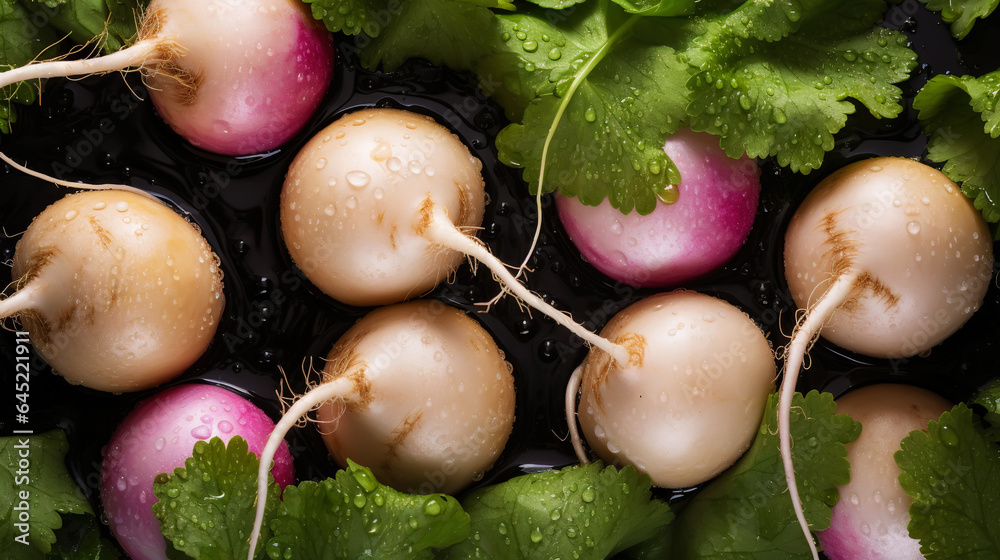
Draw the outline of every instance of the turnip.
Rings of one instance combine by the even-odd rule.
[[[17,316],[39,355],[69,382],[104,391],[133,391],[153,387],[182,373],[200,357],[213,339],[225,303],[219,260],[196,226],[157,201],[130,192],[106,190],[73,193],[52,204],[34,219],[17,244],[12,271],[16,291],[0,302],[0,317]]]
[[[821,329],[824,338],[844,348],[873,357],[898,358],[924,353],[960,328],[983,301],[992,272],[993,256],[989,230],[984,220],[956,185],[940,172],[910,159],[878,158],[853,163],[827,177],[811,192],[794,215],[786,232],[785,273],[793,299],[802,310],[787,349],[778,415],[782,458],[789,490],[802,531],[806,535],[815,558],[819,558],[801,508],[792,462],[789,429],[789,407],[806,351]]]
[[[745,242],[754,221],[760,192],[759,171],[755,161],[745,156],[738,160],[729,158],[719,146],[717,137],[684,129],[667,138],[664,149],[681,173],[682,182],[671,192],[677,199],[668,199],[664,196],[654,211],[646,216],[635,213],[624,215],[606,200],[597,206],[587,206],[575,198],[556,195],[556,205],[560,218],[570,238],[590,264],[616,281],[643,287],[662,287],[678,285],[710,272],[726,263]]]
[[[588,461],[574,421],[577,391],[582,382],[579,421],[590,447],[603,459],[612,464],[629,464],[650,476],[656,486],[675,488],[690,486],[712,478],[734,463],[753,441],[776,375],[772,349],[758,326],[743,312],[725,301],[691,291],[678,291],[650,296],[620,311],[604,328],[601,335],[629,349],[631,360],[626,364],[614,363],[606,353],[592,350],[571,378],[566,394],[567,415],[577,456],[584,464]]]
[[[491,337],[481,326],[462,312],[438,302],[421,300],[380,308],[365,316],[339,339],[327,357],[322,382],[300,397],[279,421],[262,454],[255,523],[250,550],[254,550],[262,521],[266,496],[266,468],[287,431],[312,409],[331,455],[344,466],[348,458],[371,469],[380,481],[404,491],[426,494],[435,492],[454,493],[483,475],[498,457],[512,430],[515,400],[513,380],[509,365]]]
[[[485,264],[505,288],[531,307],[543,312],[588,342],[627,362],[627,352],[585,329],[521,285],[507,268],[472,235],[481,226],[486,198],[481,163],[455,135],[428,116],[394,109],[366,109],[345,115],[321,131],[304,146],[291,165],[281,192],[281,230],[291,258],[313,284],[326,294],[342,302],[360,306],[391,304],[424,294],[452,274],[466,256]]]
[[[862,423],[863,430],[859,438],[847,446],[851,470],[851,482],[838,488],[841,498],[834,508],[830,527],[817,535],[825,553],[831,560],[923,560],[919,542],[908,535],[909,507],[913,500],[902,490],[898,479],[900,471],[893,456],[900,448],[900,441],[915,430],[926,430],[930,420],[935,420],[952,407],[950,402],[927,390],[905,385],[881,384],[855,390],[837,400],[837,412],[848,415]]]
[[[152,505],[158,500],[153,492],[154,480],[159,473],[172,473],[175,468],[183,467],[196,442],[216,437],[226,442],[238,435],[247,441],[249,450],[259,455],[274,424],[264,412],[247,400],[222,388],[207,385],[193,384],[167,389],[141,402],[122,422],[103,451],[100,494],[108,524],[117,541],[133,560],[166,560],[165,545],[158,520],[153,516]],[[270,470],[276,482],[283,487],[295,481],[291,455],[283,443],[276,451],[272,451],[274,466]]]
[[[0,74],[0,87],[26,80],[64,76],[78,76],[139,68],[145,75],[152,101],[165,121],[179,134],[194,145],[216,153],[234,155],[255,153],[281,145],[303,127],[322,99],[332,76],[333,55],[331,34],[310,16],[307,6],[296,0],[249,0],[238,2],[219,0],[151,0],[142,19],[137,40],[132,46],[102,57],[82,60],[63,60],[34,63]]]

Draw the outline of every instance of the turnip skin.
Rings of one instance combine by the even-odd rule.
[[[690,291],[678,291],[650,296],[619,312],[604,328],[601,335],[628,348],[633,358],[626,367],[612,362],[604,352],[591,351],[581,366],[582,384],[579,411],[580,424],[592,449],[603,459],[612,464],[630,464],[651,477],[655,485],[670,488],[688,487],[711,479],[736,461],[753,441],[775,378],[775,365],[770,345],[757,325],[743,311],[720,299]],[[571,383],[570,396],[576,396]]]
[[[993,258],[988,226],[969,200],[944,174],[919,162],[901,158],[875,158],[854,163],[823,180],[795,212],[786,234],[785,275],[797,304],[803,309],[786,350],[786,365],[780,392],[778,411],[779,442],[787,485],[799,525],[810,546],[814,560],[819,558],[799,497],[791,451],[790,409],[797,379],[809,345],[820,334],[847,349],[879,357],[901,358],[925,352],[959,329],[983,301],[992,274]]]
[[[335,460],[345,467],[348,459],[370,467],[381,482],[406,491],[422,493],[456,493],[489,470],[503,448],[513,427],[515,394],[510,367],[488,333],[479,324],[458,310],[438,303],[414,302],[372,311],[342,337],[327,356],[325,379],[352,375],[353,361],[364,360],[369,404],[329,400],[316,410],[322,437]]]
[[[491,337],[480,325],[460,311],[436,301],[420,300],[379,308],[364,317],[341,337],[327,357],[323,381],[298,398],[277,424],[264,448],[258,480],[257,512],[249,550],[254,551],[263,519],[266,497],[265,466],[288,430],[311,410],[317,409],[317,421],[331,455],[343,464],[348,458],[372,469],[379,481],[406,492],[431,493],[456,493],[491,468],[507,441],[514,422],[515,395],[511,369]]]
[[[434,288],[463,262],[464,254],[443,248],[417,233],[426,217],[421,208],[429,198],[459,229],[480,227],[486,203],[481,163],[456,136],[428,116],[392,109],[367,109],[344,115],[307,142],[291,165],[281,193],[281,224],[284,241],[294,262],[318,288],[338,301],[358,306],[385,305],[416,297]]]
[[[643,216],[633,212],[625,216],[606,200],[597,206],[587,206],[575,198],[557,195],[556,204],[560,218],[570,238],[591,265],[614,280],[638,287],[665,287],[679,285],[717,269],[731,259],[744,243],[753,225],[760,193],[759,169],[754,161],[746,157],[736,160],[729,158],[719,146],[717,137],[684,129],[667,138],[664,149],[679,169],[683,181],[678,185],[678,200],[671,204],[660,202],[651,214]]]
[[[962,191],[941,172],[912,160],[900,158],[876,158],[851,164],[829,176],[814,189],[793,216],[786,234],[785,267],[789,289],[798,307],[806,309],[813,307],[834,278],[853,271],[862,276],[849,299],[822,328],[822,337],[840,346],[871,357],[896,358],[914,355],[933,347],[955,332],[982,303],[992,272],[992,246],[989,228]],[[830,230],[840,237],[831,243]]]
[[[135,560],[166,560],[165,545],[159,522],[152,513],[152,504],[157,500],[153,492],[153,481],[159,473],[173,473],[174,468],[183,467],[186,458],[190,457],[195,443],[217,437],[227,442],[237,434],[247,441],[249,450],[259,455],[274,425],[264,412],[247,400],[227,390],[209,385],[191,384],[165,390],[141,402],[121,423],[102,452],[103,457],[100,496],[110,529],[123,549]],[[282,444],[274,458],[274,465],[271,470],[276,482],[283,487],[294,482],[294,467],[286,445]]]
[[[333,36],[310,15],[307,6],[296,0],[244,0],[240,2],[195,0],[153,0],[147,10],[152,13],[162,11],[162,21],[156,37],[171,37],[182,49],[174,63],[198,79],[195,94],[171,72],[153,71],[147,79],[151,99],[164,120],[179,134],[194,145],[209,151],[226,155],[244,155],[272,149],[286,142],[305,125],[322,100],[333,74]]]
[[[837,412],[849,415],[863,425],[862,435],[847,447],[851,470],[851,482],[839,488],[840,500],[834,508],[831,527],[817,534],[825,554],[832,560],[922,560],[919,541],[909,537],[907,528],[912,500],[902,489],[898,480],[900,470],[894,459],[895,452],[899,450],[901,440],[915,430],[926,430],[929,421],[937,418],[953,406],[950,402],[926,390],[906,385],[882,384],[857,389],[837,400]]]
[[[18,315],[38,354],[69,382],[104,391],[134,391],[152,387],[183,373],[208,347],[216,331],[225,302],[218,259],[198,229],[163,204],[129,192],[106,190],[72,193],[54,203],[37,216],[17,244],[12,272],[19,290],[0,303],[0,316]]]
[[[42,61],[0,73],[0,87],[30,79],[64,76],[79,76],[138,68],[146,74],[152,100],[171,127],[194,145],[223,155],[246,155],[271,149],[286,141],[304,126],[324,96],[333,71],[332,37],[301,2],[293,0],[151,0],[138,29],[138,40],[132,46],[102,57],[79,60]]]

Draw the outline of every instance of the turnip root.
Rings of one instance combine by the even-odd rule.
[[[571,240],[591,265],[614,280],[640,287],[662,287],[679,285],[705,274],[725,264],[744,243],[754,222],[760,192],[759,171],[755,161],[745,156],[738,160],[729,158],[719,146],[717,136],[683,129],[667,138],[664,150],[680,171],[682,181],[675,189],[676,201],[662,201],[652,213],[644,216],[634,213],[623,215],[606,200],[597,206],[587,206],[575,198],[557,195],[556,204],[560,218]]]
[[[154,480],[159,473],[172,473],[175,468],[183,467],[196,442],[218,437],[225,442],[238,435],[247,441],[249,450],[259,455],[274,424],[264,412],[247,400],[222,388],[197,384],[171,388],[142,401],[122,422],[103,451],[100,494],[108,524],[117,541],[133,560],[167,560],[165,542],[151,507],[158,500],[153,492]],[[270,470],[276,482],[283,487],[294,482],[294,470],[291,455],[283,443],[273,456],[274,465]]]
[[[31,64],[0,74],[0,87],[26,80],[64,76],[77,76],[140,68],[146,76],[152,101],[166,122],[180,135],[197,147],[221,154],[242,155],[271,149],[285,142],[304,126],[324,96],[333,72],[332,36],[310,15],[307,6],[296,0],[249,0],[238,2],[219,0],[151,0],[141,23],[137,41],[131,46],[107,56],[83,60],[48,61]]]
[[[69,382],[104,391],[134,391],[153,387],[182,373],[206,350],[216,331],[225,302],[219,260],[197,228],[163,204],[129,192],[106,190],[73,193],[54,203],[37,216],[17,244],[12,271],[16,291],[0,302],[0,317],[18,316],[38,354]]]
[[[786,351],[786,361],[778,413],[782,457],[790,494],[802,529],[812,547],[814,558],[819,558],[802,511],[792,463],[789,430],[789,408],[805,353],[817,334],[846,349],[874,357],[901,358],[925,352],[959,329],[983,301],[992,272],[993,256],[989,230],[984,220],[956,185],[939,171],[909,159],[877,158],[851,164],[827,177],[812,191],[793,216],[786,235],[785,275],[796,304],[803,310]]]
[[[259,482],[257,515],[250,550],[254,550],[262,520],[266,495],[266,467],[288,430],[311,410],[317,409],[316,418],[331,455],[344,466],[348,458],[371,469],[380,481],[404,491],[422,493],[454,493],[483,475],[497,458],[511,433],[514,417],[515,394],[510,367],[486,330],[460,311],[435,301],[416,301],[377,309],[367,315],[341,337],[327,357],[322,382],[300,397],[278,423],[263,452]]]
[[[673,488],[686,487],[711,479],[736,461],[753,441],[776,375],[772,349],[758,326],[743,312],[725,301],[691,291],[678,291],[650,296],[619,312],[604,328],[601,335],[629,349],[631,359],[627,364],[613,363],[607,354],[592,350],[574,374],[566,393],[567,416],[578,457],[585,464],[588,460],[575,426],[576,394],[582,381],[579,422],[592,449],[603,459],[612,464],[628,464],[649,475],[657,486]]]
[[[424,294],[448,277],[467,256],[487,266],[504,287],[529,306],[549,316],[591,344],[626,361],[625,351],[590,332],[522,286],[501,263],[471,233],[481,225],[486,200],[480,163],[456,136],[428,116],[392,109],[366,109],[343,116],[316,135],[304,146],[290,167],[281,193],[281,228],[290,256],[310,281],[326,294],[345,303],[361,306],[390,304]]]
[[[902,489],[898,479],[900,472],[894,458],[902,440],[914,430],[926,430],[929,420],[935,420],[952,407],[950,402],[927,390],[905,385],[881,384],[855,390],[837,400],[837,412],[849,415],[863,425],[861,436],[847,447],[851,470],[851,482],[838,488],[841,498],[834,508],[830,527],[817,535],[825,553],[831,560],[921,560],[920,543],[908,535],[909,507],[913,500]]]

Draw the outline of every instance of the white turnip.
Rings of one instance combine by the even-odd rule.
[[[159,473],[172,473],[175,468],[183,467],[196,442],[218,437],[225,442],[238,435],[247,441],[249,450],[259,455],[274,425],[264,412],[247,400],[222,388],[207,385],[193,384],[167,389],[141,402],[120,424],[103,450],[100,495],[109,526],[117,541],[133,560],[167,560],[165,542],[152,509],[157,499],[153,492],[154,480]],[[286,445],[282,444],[273,455],[274,465],[270,470],[276,482],[283,487],[294,482],[292,459]]]
[[[745,156],[738,160],[729,158],[719,146],[717,137],[684,129],[667,138],[664,149],[681,173],[681,183],[671,192],[677,200],[664,200],[648,215],[633,213],[624,216],[606,200],[597,206],[587,206],[575,198],[556,195],[556,205],[560,218],[571,240],[591,265],[613,279],[633,286],[662,287],[679,285],[712,271],[726,263],[744,243],[754,222],[760,191],[759,171],[755,161]]]
[[[566,409],[574,445],[581,462],[588,462],[575,423],[577,389],[582,384],[578,419],[590,446],[602,459],[614,464],[628,464],[649,475],[657,486],[675,488],[690,486],[712,478],[734,463],[753,441],[776,375],[772,349],[758,326],[744,312],[724,301],[692,291],[678,291],[650,296],[620,311],[603,329],[601,335],[629,349],[631,360],[625,365],[615,362],[604,352],[591,351],[574,374],[566,393]]]
[[[105,391],[134,391],[152,387],[183,373],[207,349],[217,329],[225,301],[219,260],[197,227],[161,203],[133,193],[113,190],[72,193],[49,206],[34,219],[17,244],[12,271],[14,292],[0,302],[0,317],[17,316],[40,356],[70,382]]]
[[[30,64],[0,74],[0,87],[26,80],[64,76],[77,76],[140,68],[145,75],[152,101],[166,122],[180,135],[197,147],[221,154],[242,155],[271,149],[285,142],[304,126],[324,96],[333,72],[332,36],[310,15],[307,6],[296,0],[249,0],[238,2],[219,0],[151,0],[142,18],[136,43],[120,51],[93,59],[48,61]]]
[[[472,257],[488,267],[502,286],[531,307],[546,314],[588,342],[625,360],[625,351],[590,332],[522,286],[473,234],[481,225],[486,197],[480,162],[456,136],[428,116],[394,109],[366,109],[345,115],[321,131],[302,148],[289,169],[281,193],[281,230],[290,255],[309,280],[326,294],[345,303],[362,306],[390,304],[422,295],[447,278],[466,257]]]
[[[343,465],[348,458],[371,469],[380,481],[405,491],[423,493],[454,493],[483,475],[497,458],[512,431],[515,397],[511,369],[495,342],[480,325],[460,311],[438,302],[422,300],[384,307],[369,313],[340,338],[327,357],[322,382],[300,397],[278,423],[263,452],[258,492],[257,514],[250,550],[254,549],[263,517],[266,494],[266,468],[287,431],[311,410],[317,409],[316,419],[331,455]]]
[[[935,393],[912,386],[895,384],[881,384],[854,390],[837,400],[837,414],[847,414],[863,424],[860,438],[847,446],[851,470],[851,482],[838,488],[840,499],[833,509],[830,527],[817,534],[824,552],[832,560],[921,560],[920,542],[910,537],[907,528],[912,500],[901,487],[898,479],[900,472],[893,455],[900,449],[900,442],[914,430],[926,430],[929,422],[937,419],[953,405]]]
[[[878,158],[853,163],[827,177],[811,192],[793,216],[785,237],[785,276],[796,305],[802,310],[788,346],[778,413],[781,450],[786,478],[799,523],[813,550],[814,558],[819,558],[802,511],[792,463],[789,418],[791,400],[807,348],[818,334],[843,348],[874,357],[901,358],[925,352],[958,330],[982,303],[992,273],[993,259],[991,237],[985,221],[957,186],[941,172],[913,160],[898,158]]]

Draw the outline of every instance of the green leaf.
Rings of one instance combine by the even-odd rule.
[[[469,70],[473,68],[477,60],[488,53],[488,38],[494,34],[495,19],[488,7],[503,7],[507,5],[489,1],[479,2],[456,0],[405,0],[378,35],[365,44],[361,51],[361,62],[366,68],[373,69],[380,65],[387,70],[394,70],[409,58],[423,58],[437,65],[444,65],[455,70]]]
[[[902,489],[915,500],[909,509],[910,517],[908,528],[911,537],[920,540],[922,554],[929,560],[993,560],[1000,556],[1000,448],[986,437],[970,409],[962,403],[943,414],[939,421],[930,421],[927,432],[915,431],[901,442],[901,448],[894,456],[902,472],[899,478]]]
[[[120,560],[123,556],[116,546],[102,536],[100,527],[94,515],[72,515],[64,517],[65,524],[62,528],[56,531],[57,541],[49,554],[45,556],[45,560]]]
[[[892,118],[901,114],[901,90],[892,84],[905,80],[916,63],[916,55],[908,47],[904,34],[873,25],[882,15],[886,5],[880,0],[854,0],[838,1],[813,0],[794,3],[751,1],[732,13],[707,19],[704,32],[684,54],[699,71],[688,84],[692,92],[688,111],[692,128],[721,136],[721,145],[732,158],[746,154],[752,157],[776,156],[779,164],[804,173],[821,166],[825,153],[834,147],[834,134],[842,130],[857,101],[878,118]]]
[[[945,164],[942,170],[950,178],[961,185],[964,193],[973,200],[976,208],[982,211],[984,218],[990,222],[1000,222],[1000,131],[1000,69],[981,77],[941,75],[933,77],[914,98],[913,107],[918,110],[918,118],[928,135],[928,159]]]
[[[60,514],[94,514],[90,505],[64,465],[69,446],[64,433],[59,429],[39,435],[0,438],[0,541],[5,549],[17,559],[41,558],[45,553],[49,553],[57,539],[55,532],[64,523]],[[23,536],[22,527],[18,527],[22,514],[29,515],[27,538]]]
[[[624,214],[634,210],[647,215],[657,206],[657,196],[669,185],[679,182],[678,170],[662,150],[665,136],[679,128],[687,100],[685,85],[691,68],[679,59],[670,47],[629,40],[629,33],[639,16],[629,16],[608,0],[594,0],[577,8],[572,16],[557,27],[539,13],[531,13],[518,21],[531,33],[509,38],[506,54],[515,57],[506,65],[532,72],[541,67],[549,84],[537,77],[512,78],[513,70],[506,71],[503,82],[524,84],[523,93],[510,95],[515,111],[531,93],[539,94],[525,108],[522,122],[506,127],[496,140],[501,162],[525,169],[523,176],[535,193],[538,189],[545,154],[543,191],[559,190],[562,194],[578,197],[585,204],[596,205],[607,199]],[[562,52],[558,64],[548,65],[541,61],[538,52],[545,39]]]
[[[651,497],[649,477],[629,466],[620,470],[597,463],[520,476],[503,483],[475,491],[462,502],[472,519],[472,533],[469,538],[448,550],[447,560],[457,560],[470,558],[513,559],[539,559],[568,558],[600,560],[630,548],[662,531],[674,517],[668,505]]]
[[[777,395],[771,395],[758,435],[749,450],[736,464],[699,492],[680,513],[675,524],[674,559],[779,560],[809,558],[809,549],[796,520],[787,488],[779,453],[777,421]],[[798,484],[806,517],[814,531],[829,527],[832,506],[838,501],[837,486],[848,483],[850,469],[845,445],[860,436],[861,425],[845,415],[837,415],[832,395],[813,391],[804,396],[797,393],[793,400],[791,418],[792,450]]]
[[[147,2],[136,0],[21,0],[35,15],[32,21],[43,21],[63,35],[68,35],[74,43],[83,44],[97,39],[106,53],[118,51],[134,39],[137,32],[136,25],[138,17]]]
[[[337,473],[336,478],[317,482],[306,481],[295,487],[287,487],[284,492],[284,500],[271,524],[274,536],[267,544],[267,551],[275,550],[286,560],[373,559],[428,559],[433,557],[432,549],[447,547],[464,539],[469,533],[469,517],[454,498],[440,494],[424,496],[403,494],[379,483],[369,469],[349,461],[348,468]]]
[[[358,35],[367,29],[367,33],[371,36],[376,36],[380,33],[382,25],[376,17],[382,9],[388,14],[393,14],[386,8],[387,2],[384,0],[302,0],[311,5],[311,10],[315,19],[322,21],[331,32],[339,32],[348,35]],[[397,7],[401,5],[402,0],[400,0],[392,4]]]
[[[540,7],[561,10],[574,6],[574,5],[583,3],[586,0],[526,0]]]
[[[941,16],[944,22],[951,24],[951,34],[958,39],[962,39],[970,32],[975,23],[976,19],[985,19],[998,7],[1000,0],[919,0],[927,5],[929,10],[941,12]]]
[[[990,426],[987,434],[993,442],[1000,442],[1000,378],[993,381],[975,395],[971,402],[979,405],[986,409],[986,414],[984,419]]]
[[[226,444],[218,437],[195,443],[192,456],[185,460],[185,467],[175,469],[174,474],[159,474],[154,484],[154,492],[158,499],[153,506],[153,514],[160,520],[162,532],[175,549],[196,560],[242,560],[247,557],[256,504],[256,487],[259,458],[248,450],[247,442],[237,435]],[[266,542],[268,535],[266,521],[274,516],[280,497],[280,489],[269,474],[267,508],[260,543]]]
[[[696,0],[614,0],[614,2],[620,6],[628,13],[646,16],[673,16],[688,15],[693,13],[695,8]]]
[[[53,29],[47,26],[38,27],[31,19],[32,13],[15,0],[0,0],[0,68],[19,67],[33,60],[57,41],[58,37]],[[4,88],[0,94],[0,132],[9,133],[11,129],[11,124],[16,121],[16,113],[10,102],[25,104],[35,103],[40,89],[40,81],[24,82]]]
[[[329,30],[357,36],[348,48],[360,53],[362,65],[372,70],[381,65],[391,72],[409,58],[424,58],[435,64],[444,65],[456,70],[471,69],[476,61],[487,53],[487,38],[491,36],[494,22],[490,8],[513,9],[514,5],[508,0],[303,0],[311,5],[313,16],[323,21]]]

